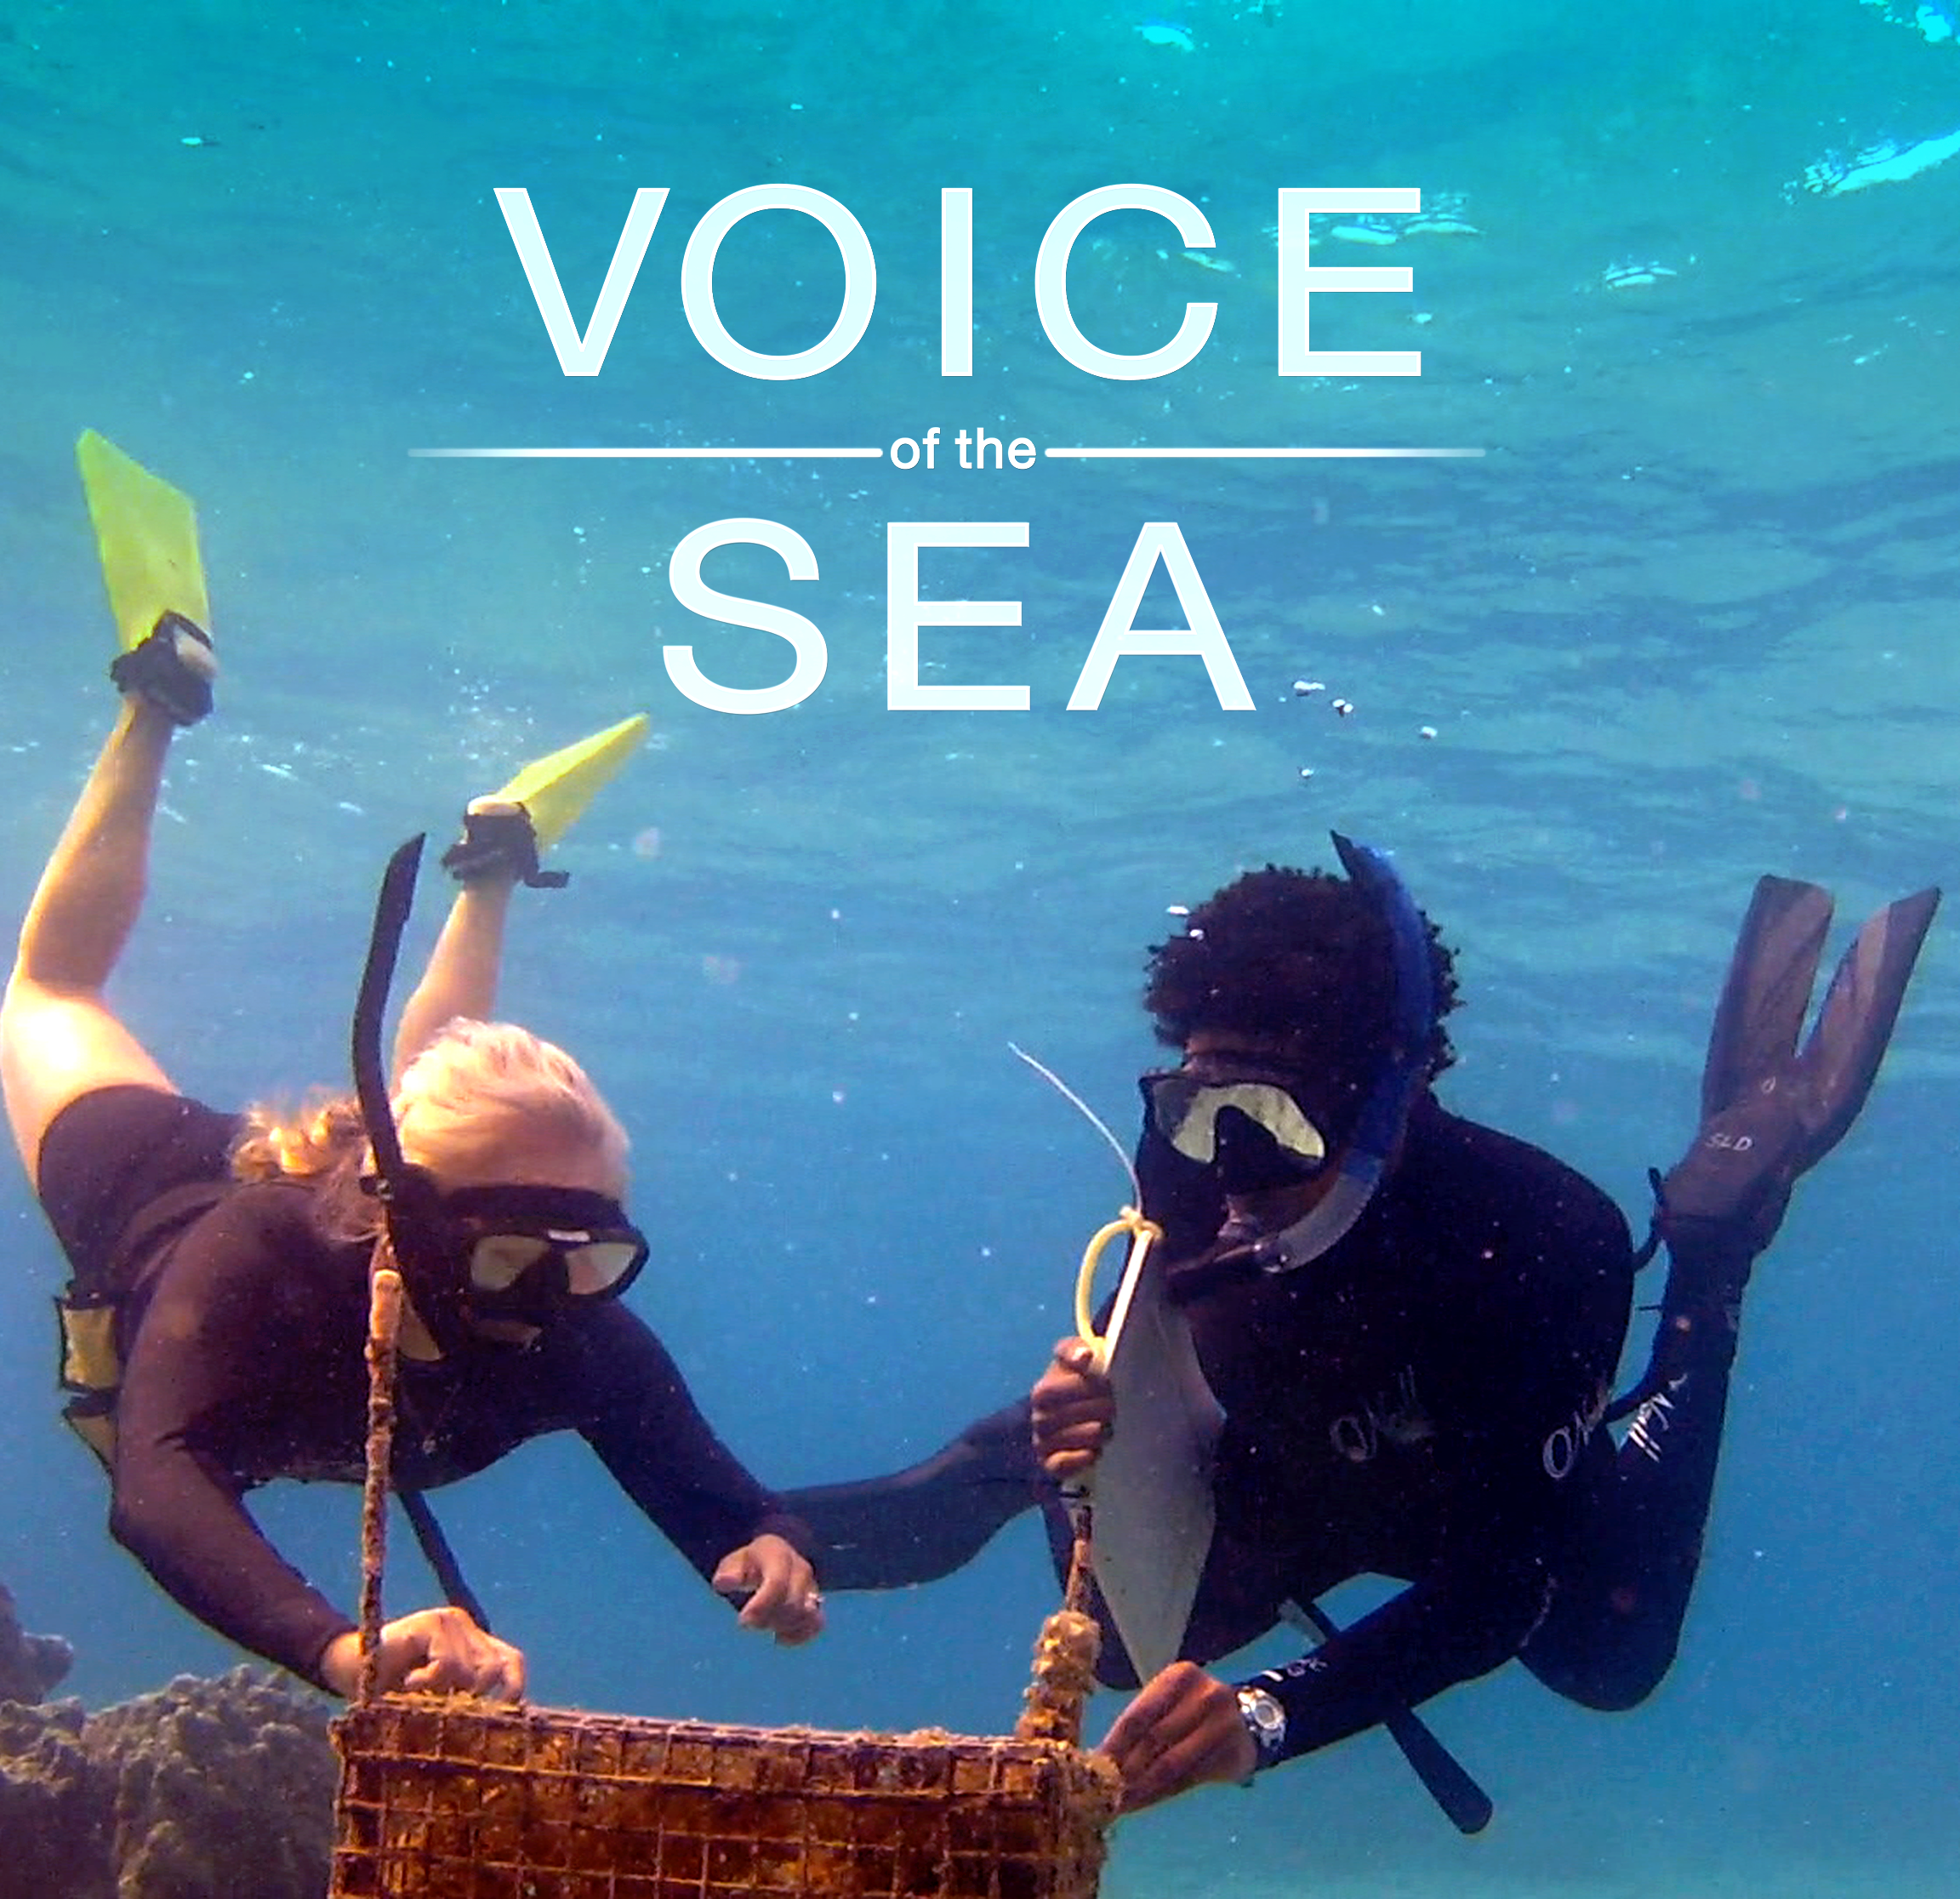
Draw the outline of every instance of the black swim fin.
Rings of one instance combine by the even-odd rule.
[[[1886,1051],[1912,968],[1942,894],[1934,887],[1895,901],[1865,923],[1836,970],[1808,1043],[1798,1046],[1833,905],[1828,893],[1811,884],[1767,875],[1758,882],[1739,937],[1712,1029],[1702,1083],[1702,1124],[1689,1152],[1661,1183],[1661,1227],[1672,1250],[1701,1240],[1752,1257],[1768,1245],[1780,1225],[1795,1182],[1838,1145],[1864,1104]]]

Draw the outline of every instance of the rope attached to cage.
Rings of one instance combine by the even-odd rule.
[[[1093,1577],[1091,1554],[1091,1508],[1085,1489],[1068,1497],[1074,1537],[1063,1607],[1046,1619],[1035,1645],[1033,1674],[1015,1737],[1053,1740],[1079,1747],[1085,1701],[1095,1687],[1094,1668],[1101,1647],[1101,1626],[1088,1607]],[[1074,1288],[1077,1333],[1094,1348],[1097,1371],[1108,1374],[1115,1323],[1140,1280],[1153,1243],[1162,1238],[1162,1229],[1131,1204],[1097,1231],[1085,1247]],[[1130,1252],[1106,1336],[1097,1326],[1092,1295],[1097,1266],[1105,1248],[1124,1234],[1129,1237]],[[1023,1056],[1080,1107],[1080,1101],[1046,1069]]]
[[[1085,1501],[1071,1509],[1074,1532],[1063,1606],[1046,1619],[1034,1646],[1032,1678],[1024,1695],[1024,1709],[1016,1726],[1015,1739],[1022,1741],[1046,1740],[1080,1747],[1086,1700],[1096,1686],[1094,1672],[1101,1645],[1101,1628],[1087,1607],[1092,1577],[1090,1508]]]
[[[373,1275],[366,1356],[368,1376],[368,1424],[362,1525],[362,1586],[359,1613],[361,1664],[356,1700],[363,1704],[373,1699],[379,1670],[387,1503],[396,1417],[395,1387],[402,1301],[402,1280],[393,1265],[378,1265]]]

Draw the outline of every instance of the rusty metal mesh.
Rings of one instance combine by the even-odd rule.
[[[333,1725],[342,1769],[330,1899],[734,1899],[749,1894],[864,1899],[1093,1899],[1120,1785],[1110,1764],[1078,1751],[1084,1701],[1092,1685],[1097,1627],[1080,1611],[1087,1549],[1078,1543],[1066,1605],[1044,1625],[1017,1738],[965,1737],[932,1730],[905,1736],[744,1728],[487,1704],[477,1698],[376,1693],[400,1278],[383,1257],[373,1275],[369,1340],[369,1426],[362,1528],[362,1671],[357,1701]]]
[[[349,1709],[335,1725],[343,1765],[332,1899],[733,1899],[736,1895],[821,1895],[832,1899],[1093,1899],[1116,1795],[1113,1770],[1058,1742],[959,1736],[932,1731],[903,1736],[754,1729],[550,1710],[499,1708],[463,1697],[392,1696]]]

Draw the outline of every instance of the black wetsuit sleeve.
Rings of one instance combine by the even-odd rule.
[[[826,1588],[836,1591],[907,1588],[943,1577],[972,1559],[1006,1523],[1041,1502],[1051,1491],[1034,1458],[1030,1400],[1023,1397],[971,1423],[949,1444],[920,1463],[882,1477],[797,1489],[786,1493],[784,1503],[814,1532],[818,1565]]]
[[[569,1374],[580,1381],[580,1429],[615,1480],[704,1578],[710,1578],[721,1559],[765,1532],[783,1537],[806,1555],[812,1554],[809,1532],[719,1440],[703,1415],[671,1357],[654,1333],[625,1306],[609,1303],[578,1316]]]
[[[1411,1707],[1514,1657],[1546,1611],[1560,1555],[1581,1523],[1586,1447],[1603,1414],[1626,1320],[1631,1251],[1623,1220],[1604,1197],[1588,1194],[1538,1240],[1477,1249],[1490,1269],[1487,1287],[1435,1360],[1438,1477],[1451,1499],[1448,1525],[1433,1565],[1408,1588],[1299,1661],[1257,1678],[1288,1710],[1285,1759],[1313,1751],[1376,1724],[1397,1706]]]
[[[1278,1759],[1290,1759],[1331,1744],[1380,1722],[1397,1707],[1412,1707],[1457,1684],[1489,1672],[1513,1657],[1544,1611],[1549,1574],[1542,1557],[1530,1549],[1494,1550],[1416,1583],[1306,1657],[1255,1678],[1283,1703],[1288,1718],[1285,1744]]]
[[[327,1332],[315,1282],[292,1262],[317,1251],[295,1215],[289,1252],[282,1259],[274,1224],[235,1197],[212,1212],[179,1242],[161,1271],[128,1352],[117,1406],[111,1531],[181,1606],[222,1635],[316,1683],[322,1651],[355,1623],[278,1555],[242,1505],[246,1485],[227,1450],[245,1434],[277,1434],[283,1397],[316,1360]]]

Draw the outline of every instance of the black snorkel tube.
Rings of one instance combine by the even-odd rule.
[[[1403,1137],[1410,1113],[1427,1078],[1436,1017],[1436,997],[1427,930],[1413,898],[1386,853],[1332,832],[1332,842],[1351,880],[1371,902],[1387,927],[1391,942],[1394,989],[1390,1045],[1341,1157],[1336,1183],[1297,1223],[1256,1242],[1252,1250],[1262,1272],[1287,1272],[1320,1257],[1348,1233],[1365,1209]]]
[[[378,1169],[369,1189],[390,1210],[407,1170],[393,1116],[381,1052],[382,1024],[403,936],[411,912],[425,834],[418,834],[398,847],[388,862],[378,893],[375,914],[351,1024],[351,1060],[356,1093]]]
[[[406,1162],[400,1145],[382,1058],[382,1026],[402,938],[410,916],[425,834],[419,834],[396,848],[384,873],[350,1029],[351,1058],[356,1092],[376,1168],[362,1183],[381,1204],[389,1246],[417,1317],[446,1357],[468,1341],[457,1303],[437,1189],[426,1171]],[[418,1543],[447,1600],[487,1632],[492,1626],[478,1598],[470,1588],[435,1514],[420,1491],[396,1483],[396,1490]]]
[[[1342,866],[1387,926],[1390,940],[1393,992],[1389,1046],[1340,1155],[1335,1183],[1300,1220],[1278,1232],[1227,1243],[1175,1273],[1171,1297],[1182,1303],[1247,1277],[1288,1273],[1319,1257],[1347,1235],[1369,1204],[1403,1137],[1410,1113],[1427,1081],[1438,1011],[1427,925],[1387,853],[1336,833],[1330,833]]]
[[[351,1025],[351,1058],[356,1093],[375,1166],[362,1184],[381,1205],[386,1237],[416,1315],[443,1355],[453,1354],[470,1343],[459,1309],[456,1273],[436,1184],[426,1171],[407,1162],[400,1145],[382,1054],[382,1027],[403,935],[411,913],[424,836],[419,833],[396,849],[384,873]]]

